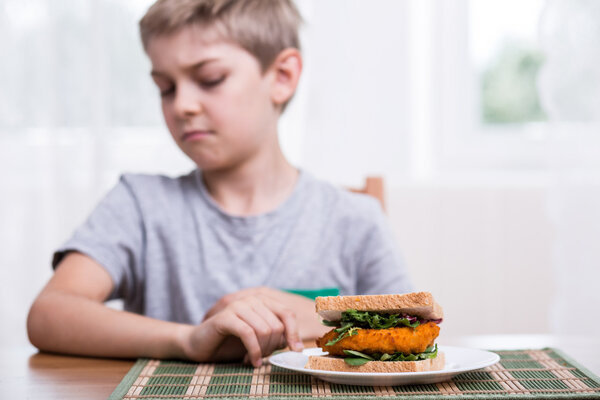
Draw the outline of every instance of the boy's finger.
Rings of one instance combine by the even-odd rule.
[[[301,351],[304,347],[299,335],[296,317],[293,311],[277,303],[273,303],[268,305],[279,318],[283,322],[285,329],[285,336],[288,344],[293,351]]]
[[[269,333],[265,339],[268,344],[263,350],[263,354],[267,355],[282,347],[279,345],[284,337],[285,328],[280,318],[261,301],[257,301],[252,304],[253,310],[261,317],[268,326]]]
[[[267,355],[272,352],[271,345],[271,339],[272,333],[271,328],[262,314],[272,314],[272,311],[265,308],[262,310],[256,305],[261,302],[246,301],[241,304],[237,304],[234,311],[238,318],[250,326],[253,330],[261,349],[262,355]],[[256,310],[257,307],[259,311]]]
[[[235,314],[231,314],[231,318],[228,324],[228,329],[229,333],[238,337],[239,337],[247,351],[249,359],[253,366],[258,367],[262,364],[262,353],[261,348],[253,328]]]

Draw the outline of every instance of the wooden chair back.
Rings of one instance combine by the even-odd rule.
[[[385,201],[384,182],[383,177],[379,176],[371,176],[366,178],[364,187],[360,188],[349,188],[350,191],[357,193],[361,193],[369,195],[374,197],[379,201],[381,205],[383,210],[385,211]]]

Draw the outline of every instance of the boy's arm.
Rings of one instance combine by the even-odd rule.
[[[79,253],[69,253],[60,264],[53,277],[32,305],[27,322],[28,332],[31,342],[41,350],[63,353],[105,357],[133,358],[142,357],[191,359],[197,361],[217,361],[221,359],[241,358],[247,351],[253,364],[259,366],[261,357],[288,343],[295,349],[299,340],[293,314],[286,308],[280,305],[266,305],[259,301],[234,302],[213,317],[196,326],[162,321],[127,312],[110,309],[103,304],[114,287],[112,281],[105,269],[89,257]]]

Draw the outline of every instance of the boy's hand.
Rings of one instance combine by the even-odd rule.
[[[221,298],[205,315],[204,320],[208,319],[235,301],[254,298],[259,298],[266,302],[280,304],[290,309],[294,312],[299,330],[301,340],[314,339],[323,335],[330,329],[321,324],[320,319],[315,311],[315,305],[314,301],[299,295],[267,287],[256,287],[242,290],[227,295]]]
[[[288,345],[295,351],[301,351],[302,345],[298,332],[296,318],[293,311],[281,304],[258,297],[247,297],[231,301],[225,306],[214,312],[199,325],[185,330],[182,339],[182,345],[185,357],[194,360],[201,361],[221,359],[241,358],[246,351],[250,362],[256,367],[261,365],[262,357],[269,355],[274,351]],[[238,337],[244,347],[239,345],[239,341],[232,340],[232,336]]]

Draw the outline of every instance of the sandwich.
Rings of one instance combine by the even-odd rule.
[[[323,356],[309,356],[306,368],[322,370],[353,372],[418,372],[440,370],[444,368],[445,361],[443,353],[438,350],[435,340],[439,334],[439,326],[443,318],[443,310],[430,293],[425,292],[403,294],[316,297],[316,311],[323,319],[323,324],[334,328],[316,341],[318,347],[330,354]]]

